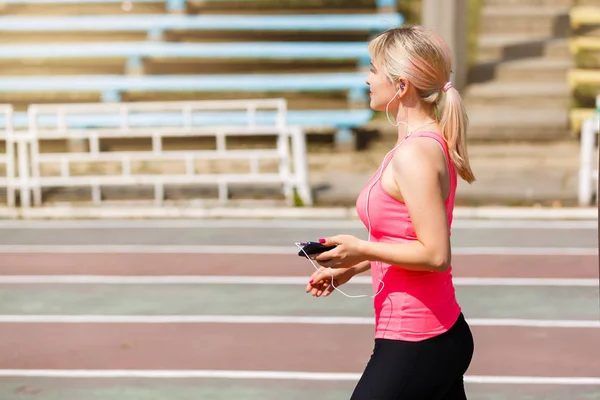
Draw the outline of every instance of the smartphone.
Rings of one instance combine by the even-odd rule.
[[[318,242],[308,242],[303,244],[303,249],[298,252],[298,256],[306,257],[305,253],[309,255],[317,255],[337,247],[337,245],[326,246]]]

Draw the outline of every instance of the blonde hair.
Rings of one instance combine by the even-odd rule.
[[[443,137],[447,144],[450,157],[460,177],[469,183],[473,182],[475,178],[470,166],[467,150],[466,135],[468,124],[468,118],[459,91],[451,86],[446,92],[443,88],[450,79],[451,69],[451,52],[444,40],[437,34],[420,26],[410,26],[390,29],[379,34],[369,42],[369,53],[372,60],[376,59],[382,72],[395,82],[401,77],[405,77],[415,87],[423,102],[432,106],[440,123]]]

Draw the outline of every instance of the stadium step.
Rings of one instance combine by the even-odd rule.
[[[516,142],[511,141],[488,143],[474,141],[469,144],[470,161],[477,180],[472,186],[460,179],[457,194],[457,203],[473,205],[494,203],[527,204],[538,202],[549,204],[558,201],[568,204],[576,204],[577,170],[579,155],[578,143],[573,140],[560,140],[556,141]],[[362,183],[369,179],[385,154],[393,147],[398,133],[392,132],[385,146],[373,146],[363,152],[336,154],[325,153],[325,150],[310,152],[308,157],[311,173],[310,177],[313,187],[319,188],[316,192],[316,200],[322,205],[342,205],[353,206]],[[331,171],[337,171],[333,180]]]
[[[485,62],[503,60],[530,59],[539,57],[564,59],[570,57],[569,43],[567,38],[550,38],[538,35],[492,34],[494,35],[481,35],[478,40],[477,62]]]
[[[23,2],[18,3],[4,2],[0,3],[0,13],[5,16],[57,16],[80,15],[116,15],[139,14],[164,14],[166,11],[165,4],[161,2],[129,2],[124,0],[123,2],[85,3],[77,3],[75,7],[73,3],[54,3],[46,2],[42,3],[38,2],[31,3]]]
[[[565,139],[568,128],[568,112],[566,108],[560,107],[550,107],[527,109],[520,107],[480,107],[469,110],[469,127],[468,136],[470,140],[501,141],[511,140],[526,141],[546,141],[560,139]]]
[[[543,7],[521,6],[497,6],[493,7],[487,6],[482,9],[480,26],[481,32],[485,34],[496,33],[507,33],[532,34],[543,35],[553,37],[564,37],[568,34],[569,24],[568,7]]]
[[[286,0],[262,0],[226,1],[218,0],[214,1],[200,0],[187,0],[187,8],[189,13],[193,13],[230,12],[233,7],[237,12],[250,13],[259,13],[264,14],[269,12],[282,13],[297,13],[310,12],[317,13],[362,12],[367,11],[369,12],[375,8],[376,4],[374,0],[328,0],[308,1]]]
[[[574,64],[572,60],[541,58],[519,60],[482,63],[473,67],[469,73],[469,81],[475,83],[493,80],[505,82],[548,82],[552,81],[559,82],[564,81],[568,71]]]
[[[539,7],[568,7],[573,6],[574,0],[486,0],[485,4],[488,6],[505,6],[509,5],[512,7],[518,6]],[[589,0],[592,1],[598,1],[596,0]]]
[[[581,6],[592,5],[597,6],[598,4],[598,0],[577,0],[577,5]]]
[[[569,131],[568,109],[572,103],[571,91],[567,83],[567,71],[574,65],[569,46],[569,8],[573,6],[574,0],[486,0],[481,13],[480,27],[475,65],[469,70],[469,84],[463,93],[470,117],[470,138],[477,140],[503,141],[533,141],[574,140]]]
[[[525,83],[521,82],[511,83],[492,81],[493,82],[473,84],[466,89],[464,95],[468,109],[474,109],[480,107],[516,107],[524,109],[528,109],[538,107],[554,107],[558,108],[562,107],[567,108],[571,101],[570,88],[566,82],[544,83]]]

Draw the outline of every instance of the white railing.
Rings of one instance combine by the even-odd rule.
[[[284,99],[254,100],[93,104],[33,105],[29,108],[30,175],[22,185],[32,190],[34,206],[42,205],[42,189],[57,187],[86,187],[90,189],[92,204],[102,203],[102,188],[108,186],[133,186],[150,185],[154,187],[154,202],[158,205],[163,204],[165,197],[165,186],[201,184],[217,186],[219,203],[227,203],[230,184],[278,184],[289,204],[294,201],[294,189],[306,205],[313,204],[308,182],[304,132],[300,128],[286,125],[287,105]],[[244,149],[230,149],[227,145],[227,138],[236,137],[276,136],[276,148]],[[101,151],[101,140],[145,138],[151,142],[151,150]],[[215,142],[214,148],[177,150],[164,149],[165,138],[197,138],[213,137]],[[247,171],[223,172],[197,171],[199,162],[245,160],[250,165]],[[98,163],[113,163],[119,166],[117,173],[89,174],[72,174],[73,163],[80,163],[88,166]],[[80,144],[78,151],[50,153],[40,151],[40,141],[61,140]],[[172,173],[160,173],[158,167],[135,172],[136,164],[145,163],[149,165],[166,162],[179,162],[179,169]],[[237,120],[230,125],[197,123],[217,112],[230,112],[230,118]],[[113,118],[113,126],[93,127],[81,126],[99,121],[98,116]],[[277,165],[277,172],[261,171],[260,165],[266,159]],[[49,176],[43,173],[44,166],[53,166],[60,171],[58,175]],[[267,124],[258,112],[272,112]],[[29,189],[22,200],[24,206],[29,206]],[[156,119],[158,114],[160,120],[155,124],[146,124],[147,120]]]
[[[600,132],[600,94],[596,99],[596,114],[582,123],[580,143],[580,161],[578,191],[578,201],[580,206],[590,206],[594,197],[597,204],[599,194],[596,189],[598,185],[598,162],[599,158],[598,139]]]
[[[13,114],[13,108],[9,105],[0,105],[0,113],[4,121],[4,129],[0,131],[0,141],[4,141],[4,152],[0,153],[0,164],[4,166],[5,171],[4,175],[0,175],[0,186],[6,190],[6,203],[8,207],[14,207],[16,204],[16,196],[15,194],[18,186],[17,177],[15,170],[15,145],[14,141],[15,135],[12,124]]]

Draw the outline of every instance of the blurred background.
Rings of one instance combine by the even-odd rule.
[[[347,232],[365,239],[366,231],[353,212],[356,195],[396,141],[397,131],[382,114],[368,108],[368,39],[382,30],[407,24],[422,24],[439,32],[450,45],[454,58],[452,82],[461,91],[469,116],[469,154],[477,180],[471,186],[460,181],[452,233],[454,281],[460,303],[475,335],[476,353],[465,379],[470,400],[600,400],[600,375],[597,195],[600,116],[600,2],[593,0],[0,0],[0,333],[0,400],[198,400],[348,399],[372,351],[372,299],[347,299],[336,292],[326,299],[315,299],[303,292],[314,266],[298,256],[295,243]],[[370,276],[356,276],[346,288],[349,294],[370,294]]]
[[[68,203],[100,205],[131,201],[161,204],[236,204],[267,200],[292,205],[353,206],[356,193],[396,139],[396,129],[380,114],[369,109],[365,80],[368,68],[367,40],[379,31],[404,24],[422,24],[437,30],[451,46],[455,60],[453,80],[463,96],[470,116],[469,141],[476,184],[462,184],[457,197],[460,205],[590,206],[596,202],[597,124],[596,98],[599,90],[598,4],[593,0],[463,1],[369,0],[221,0],[189,1],[179,0],[87,1],[7,0],[1,3],[0,103],[4,103],[0,123],[6,139],[4,163],[7,206],[37,207]],[[285,141],[280,132],[298,130]],[[592,120],[585,135],[584,120]]]

